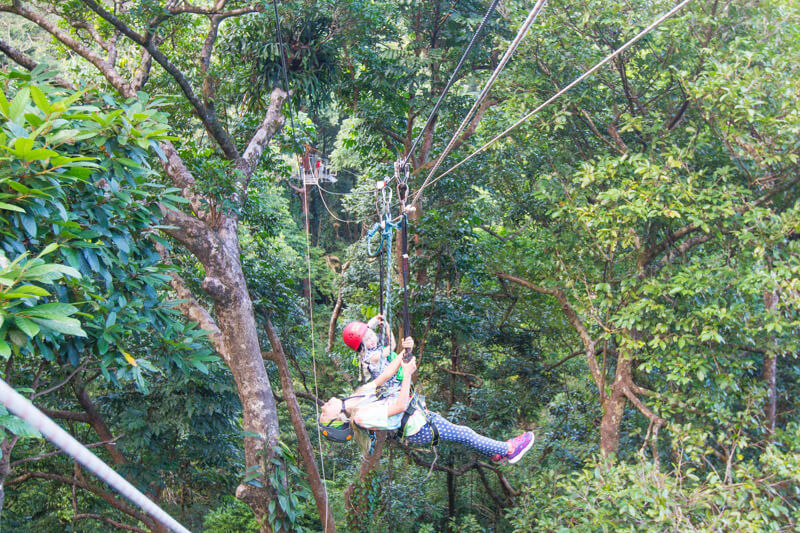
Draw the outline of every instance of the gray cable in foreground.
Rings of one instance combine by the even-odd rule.
[[[0,379],[0,399],[7,409],[34,427],[46,438],[65,453],[73,458],[119,493],[137,505],[153,518],[176,533],[190,533],[189,531],[121,476],[39,410],[28,400],[7,384],[4,380]]]

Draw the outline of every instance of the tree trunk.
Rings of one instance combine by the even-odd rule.
[[[273,360],[278,367],[284,396],[295,432],[298,438],[298,447],[303,464],[308,475],[310,485],[320,518],[325,533],[336,533],[336,527],[334,518],[328,503],[326,490],[315,461],[314,449],[305,427],[305,422],[295,395],[294,389],[282,345],[270,320],[267,319],[266,329],[273,349]]]
[[[603,456],[609,458],[615,455],[618,451],[620,436],[620,428],[626,401],[625,388],[630,381],[631,375],[631,362],[629,358],[622,355],[618,358],[615,378],[610,394],[603,403],[603,413],[600,428],[600,446]]]
[[[223,357],[232,373],[243,410],[243,431],[259,434],[263,438],[245,437],[244,442],[246,467],[265,464],[270,465],[269,460],[263,460],[262,453],[271,458],[273,446],[277,445],[279,432],[276,404],[261,354],[253,308],[240,262],[238,239],[234,228],[221,238],[222,249],[210,256],[204,264],[207,272],[202,287],[213,299],[216,322],[219,329],[224,350]],[[260,520],[268,513],[267,506],[272,490],[242,483],[237,487],[236,496],[250,505]],[[267,479],[269,472],[264,472]]]
[[[772,339],[764,354],[764,360],[762,373],[762,377],[767,387],[767,401],[765,407],[766,430],[770,436],[774,433],[776,425],[777,399],[777,355],[774,339]],[[778,298],[778,294],[774,292],[764,291],[764,305],[768,313],[773,313],[777,310]]]
[[[357,483],[363,483],[369,475],[379,467],[383,449],[387,436],[387,432],[383,431],[377,431],[373,453],[363,458],[359,471],[358,481],[353,481],[344,492],[345,506],[345,511],[348,516],[348,520],[352,520],[352,523],[364,524],[364,517],[359,503],[353,500],[354,493]]]

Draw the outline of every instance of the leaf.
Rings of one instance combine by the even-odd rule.
[[[8,414],[0,417],[0,425],[13,434],[22,437],[41,437],[40,433],[32,426],[20,418],[14,415]]]
[[[23,113],[27,107],[30,101],[29,88],[25,87],[20,89],[11,103],[9,107],[8,117],[11,122],[15,122]]]
[[[34,102],[39,109],[45,114],[49,114],[51,110],[51,106],[47,98],[41,90],[36,86],[30,86],[30,94]]]
[[[18,206],[10,204],[4,202],[0,202],[0,209],[19,212],[23,213],[26,211]]]
[[[28,344],[28,337],[20,331],[16,330],[11,330],[8,334],[11,341],[15,345],[21,348]]]
[[[38,324],[52,330],[65,334],[81,337],[87,337],[86,332],[80,327],[80,323],[78,320],[70,318],[62,318],[61,320],[37,318],[33,317],[31,319]]]
[[[4,357],[6,360],[11,354],[11,350],[9,344],[4,340],[0,340],[0,356]]]
[[[37,234],[37,226],[36,221],[33,217],[28,215],[25,213],[20,213],[18,216],[23,227],[27,233],[31,238],[36,238]]]
[[[137,368],[138,364],[134,358],[127,352],[123,350],[120,350],[124,357],[127,362],[133,366]]]
[[[14,321],[18,328],[26,334],[30,338],[32,338],[40,332],[40,327],[30,320],[23,317],[14,317]]]
[[[119,249],[125,253],[130,253],[130,247],[128,241],[124,235],[114,234],[111,238],[112,240]]]
[[[260,471],[256,470],[247,474],[243,480],[246,483],[255,479],[262,476],[262,474]]]
[[[54,303],[41,304],[26,310],[26,314],[31,315],[41,315],[45,314],[49,317],[53,315],[61,315],[68,316],[77,312],[78,308],[72,305],[63,303],[54,302]]]
[[[18,293],[25,293],[31,295],[37,296],[44,297],[50,296],[50,292],[41,287],[33,285],[23,285],[15,288],[14,291]]]

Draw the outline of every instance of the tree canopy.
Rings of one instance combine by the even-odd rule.
[[[516,0],[500,1],[446,93],[451,75],[492,1],[308,1],[4,0],[0,8],[0,350],[2,378],[192,531],[794,531],[800,523],[800,423],[798,419],[800,300],[800,145],[800,7],[788,0],[693,1],[589,77],[500,138],[496,137],[679,3],[675,1],[550,0],[545,5],[484,100],[464,118],[534,5]],[[409,162],[410,320],[418,367],[415,387],[430,409],[497,440],[533,430],[536,444],[520,463],[503,467],[451,443],[422,449],[378,431],[369,455],[354,445],[327,442],[317,433],[318,406],[331,396],[348,396],[360,378],[341,336],[344,325],[379,313],[380,262],[370,257],[367,234],[380,217],[379,180],[387,180],[393,218],[400,215],[393,164],[400,159]],[[166,531],[159,524],[42,438],[31,426],[0,407],[0,520],[14,531]],[[400,336],[403,295],[400,251],[395,238],[388,280],[392,330]],[[336,181],[301,182],[303,162],[313,155],[335,171]],[[465,127],[436,171],[431,173],[462,120]]]

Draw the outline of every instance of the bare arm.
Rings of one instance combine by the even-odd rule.
[[[393,404],[388,407],[388,416],[392,416],[404,412],[407,408],[410,401],[410,388],[412,380],[411,376],[416,369],[416,362],[414,357],[407,363],[403,363],[404,374],[399,395]],[[402,361],[402,357],[398,357],[396,360]]]
[[[402,357],[397,357],[391,362],[389,364],[386,368],[373,382],[378,388],[396,374],[401,364]],[[413,349],[414,342],[411,337],[406,337],[402,344],[403,348]],[[405,374],[404,376],[404,382],[405,380]]]
[[[377,388],[382,385],[392,377],[396,374],[400,366],[402,358],[398,357],[391,362],[389,364],[386,368],[373,382]]]

